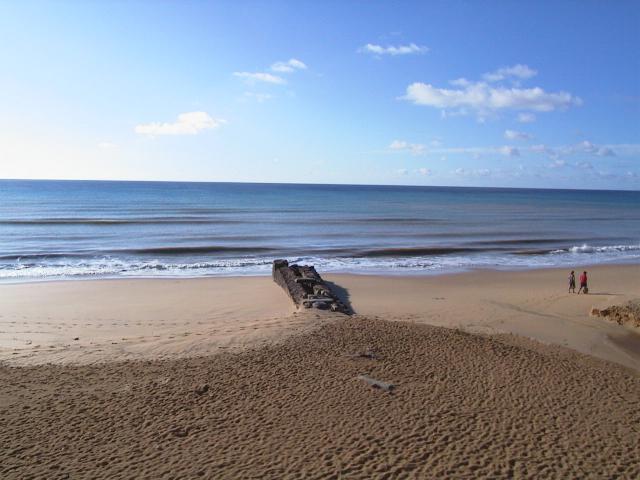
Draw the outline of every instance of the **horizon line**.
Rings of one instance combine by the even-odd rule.
[[[148,180],[118,179],[66,179],[44,178],[0,178],[0,182],[9,181],[31,181],[54,182],[98,182],[121,183],[157,183],[210,184],[238,184],[261,185],[291,185],[314,186],[342,186],[365,187],[392,187],[415,188],[449,188],[472,189],[489,189],[522,190],[581,191],[622,192],[640,192],[640,189],[581,188],[528,187],[496,186],[475,186],[453,185],[433,185],[387,184],[347,183],[316,183],[294,182],[274,182],[205,180],[201,181],[195,180]]]

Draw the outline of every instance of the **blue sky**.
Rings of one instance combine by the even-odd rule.
[[[0,178],[46,178],[340,183],[638,189],[640,185],[640,6],[637,2],[329,2],[16,2],[0,2]]]

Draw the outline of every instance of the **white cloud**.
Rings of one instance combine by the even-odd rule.
[[[98,148],[100,149],[107,150],[112,149],[117,147],[117,145],[113,143],[104,141],[97,144]]]
[[[473,83],[465,78],[459,78],[457,79],[452,80],[448,83],[455,86],[464,87],[468,86],[472,84]]]
[[[509,145],[445,147],[426,146],[421,144],[414,144],[401,140],[394,140],[388,147],[388,151],[405,152],[412,153],[416,155],[430,155],[445,162],[448,155],[456,156],[460,155],[470,157],[476,160],[489,157],[495,157],[499,155],[510,157],[528,157],[543,156],[555,161],[562,158],[581,155],[588,155],[596,157],[618,156],[636,158],[640,153],[640,144],[621,144],[599,145],[586,141],[576,144],[553,146],[542,144],[527,145],[519,147]]]
[[[437,88],[429,84],[416,82],[409,85],[406,90],[406,94],[402,99],[410,101],[417,105],[422,105],[442,109],[470,109],[476,111],[480,115],[501,110],[531,110],[545,112],[581,105],[583,100],[566,92],[546,92],[541,88],[537,87],[524,89],[518,88],[493,87],[483,82],[474,83],[459,89]]]
[[[579,162],[575,165],[578,167],[587,170],[593,170],[593,166],[590,162],[584,161],[580,162]]]
[[[522,112],[524,113],[519,113],[517,118],[518,122],[523,123],[531,123],[535,122],[536,118],[535,114],[530,113],[526,113]]]
[[[226,120],[213,118],[206,112],[196,111],[198,112],[190,112],[179,114],[175,123],[164,123],[156,122],[145,124],[135,125],[135,132],[139,134],[154,136],[159,135],[194,135],[203,130],[214,129],[226,123]]]
[[[262,82],[274,84],[285,84],[286,80],[279,76],[264,72],[234,72],[233,75],[237,77],[245,79],[245,81],[249,83]]]
[[[456,168],[452,173],[459,176],[470,177],[484,177],[492,175],[495,172],[485,168],[481,169],[476,169],[470,170],[462,168]],[[499,172],[499,170],[494,171]]]
[[[603,147],[595,145],[589,141],[582,141],[577,147],[576,145],[576,150],[581,150],[587,153],[593,154],[599,156],[615,156],[615,152],[611,148],[607,147]]]
[[[565,160],[561,159],[557,159],[549,165],[551,169],[552,168],[561,168],[566,166],[567,164],[567,162]]]
[[[589,141],[585,140],[576,146],[576,149],[579,149],[584,151],[588,153],[595,153],[597,152],[597,148],[594,144]]]
[[[430,169],[423,167],[421,169],[420,167],[417,171],[420,175],[427,176],[431,175],[431,173],[432,173]]]
[[[291,73],[297,70],[302,70],[307,69],[307,65],[298,59],[292,58],[285,62],[280,61],[273,64],[270,67],[272,71],[283,73]]]
[[[600,147],[597,152],[596,154],[599,156],[616,156],[615,152],[610,148],[606,147]]]
[[[598,145],[586,140],[577,144],[560,146],[553,148],[542,145],[534,145],[530,147],[530,151],[537,153],[544,153],[553,158],[563,155],[587,154],[602,157],[608,157],[617,156],[617,150],[624,154],[635,155],[640,154],[640,150],[635,145]]]
[[[617,144],[613,145],[604,145],[603,148],[607,148],[612,150],[613,154],[617,156],[617,155],[626,156],[633,156],[640,155],[640,144]]]
[[[483,80],[490,82],[496,82],[510,78],[527,79],[537,75],[537,71],[527,66],[527,65],[518,64],[510,67],[503,67],[493,72],[485,73],[483,76]]]
[[[499,153],[500,153],[505,156],[513,157],[517,157],[520,156],[520,152],[518,148],[510,146],[503,146],[499,148]]]
[[[400,150],[408,148],[408,143],[404,141],[394,140],[389,146],[390,149],[396,150]]]
[[[557,151],[554,149],[543,144],[538,144],[540,145],[534,145],[530,147],[529,146],[529,151],[533,152],[534,153],[541,153],[546,155],[550,158],[553,159],[557,159],[559,155]]]
[[[388,148],[392,150],[399,151],[407,151],[414,155],[421,155],[426,153],[426,146],[423,144],[419,144],[409,143],[405,141],[395,140],[391,142]]]
[[[532,138],[533,137],[529,134],[522,132],[508,129],[504,131],[504,136],[506,139],[513,140],[528,140]]]
[[[396,56],[400,55],[423,54],[428,52],[429,48],[425,46],[419,46],[414,43],[408,45],[388,46],[383,46],[369,43],[359,49],[359,52],[367,53],[377,55],[387,55]]]
[[[533,77],[537,72],[525,65],[516,65],[512,67],[506,67],[484,75],[485,81],[471,81],[465,78],[460,78],[450,81],[452,88],[440,88],[428,83],[414,82],[407,86],[405,95],[399,98],[416,104],[440,109],[443,118],[474,113],[482,124],[489,117],[494,116],[501,111],[514,110],[519,112],[518,120],[523,123],[535,121],[535,116],[530,112],[548,112],[582,105],[582,99],[566,91],[548,92],[541,87],[521,88],[515,81],[508,85],[497,83],[503,80],[524,79]]]

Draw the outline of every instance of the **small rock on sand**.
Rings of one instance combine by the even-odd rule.
[[[202,395],[207,392],[209,391],[209,385],[207,384],[202,384],[204,385],[200,385],[196,386],[195,391],[196,394],[198,395]]]
[[[188,429],[187,429],[180,427],[174,427],[170,429],[170,433],[177,437],[178,437],[182,438],[187,436],[188,434]]]

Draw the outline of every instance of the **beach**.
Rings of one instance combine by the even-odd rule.
[[[0,147],[0,480],[291,480],[640,479],[640,56],[628,54],[639,49],[640,2],[404,2],[180,1],[90,2],[42,0],[1,4]]]
[[[479,271],[439,276],[395,276],[325,275],[355,312],[352,317],[313,310],[295,312],[285,293],[268,277],[174,279],[130,279],[29,283],[0,285],[1,323],[0,409],[2,421],[0,471],[2,478],[512,478],[540,477],[637,478],[640,473],[640,335],[633,329],[588,314],[592,307],[601,308],[638,298],[638,265],[588,267],[592,279],[589,296],[566,293],[566,271],[555,269],[514,272]],[[357,376],[364,375],[395,385],[392,393],[370,387]]]
[[[256,346],[314,327],[305,315],[296,314],[288,297],[269,277],[244,277],[183,279],[129,279],[24,283],[0,285],[0,348],[0,360],[15,365],[46,363],[87,363],[211,354],[228,349],[238,351],[248,346]],[[640,296],[640,268],[636,265],[586,267],[591,274],[591,293],[587,295],[567,294],[567,270],[545,269],[516,272],[482,271],[433,276],[324,275],[359,316],[456,328],[479,334],[516,334],[548,344],[563,346],[635,369],[640,371],[640,351],[635,330],[589,316],[590,309],[620,304]]]

